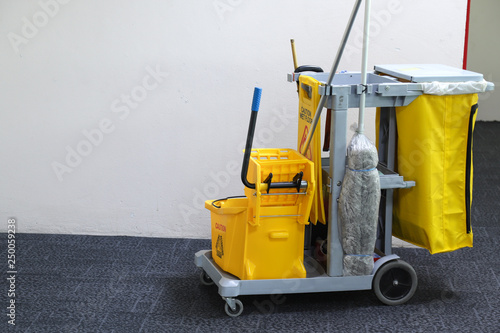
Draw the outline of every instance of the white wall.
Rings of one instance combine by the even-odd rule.
[[[18,1],[0,1],[0,154],[2,158],[0,165],[0,231],[6,231],[8,218],[16,217],[18,232],[130,235],[169,237],[210,237],[209,212],[203,208],[203,200],[243,194],[239,174],[254,85],[264,88],[254,147],[296,147],[296,86],[286,82],[286,74],[293,69],[289,40],[295,37],[299,63],[319,65],[329,70],[354,1],[259,0],[95,1],[32,0]],[[373,0],[372,34],[369,66],[385,63],[440,63],[461,67],[467,1],[448,0],[444,1]],[[339,69],[360,70],[362,11]],[[374,111],[368,111],[368,126]],[[374,136],[372,125],[367,134]]]
[[[500,89],[500,68],[499,64],[500,54],[500,45],[498,42],[498,36],[500,32],[500,22],[497,17],[500,12],[500,1],[496,0],[475,0],[471,2],[469,30],[468,57],[467,58],[467,69],[482,73],[487,81],[494,82],[496,86],[496,90],[479,95],[479,106],[477,120],[496,121],[500,121],[500,94],[497,89]]]

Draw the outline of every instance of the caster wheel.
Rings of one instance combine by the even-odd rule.
[[[415,293],[417,286],[417,276],[415,270],[407,263],[401,260],[395,260],[387,263],[378,269],[373,280],[373,289],[378,299],[383,303],[389,305],[398,305],[407,302]]]
[[[236,307],[233,311],[227,302],[225,305],[225,311],[229,317],[236,317],[240,315],[243,311],[243,305],[241,301],[236,299],[235,301],[235,305]]]
[[[202,271],[200,275],[200,280],[203,285],[209,286],[214,284],[213,280],[208,275],[205,271]]]

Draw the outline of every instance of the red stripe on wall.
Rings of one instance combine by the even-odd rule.
[[[467,11],[466,18],[465,35],[464,48],[463,61],[463,69],[465,70],[467,67],[467,60],[468,48],[469,30],[470,10],[471,0],[468,0],[467,3]]]

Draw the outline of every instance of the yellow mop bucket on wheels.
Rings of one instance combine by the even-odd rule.
[[[315,189],[314,164],[296,151],[289,149],[251,149],[260,97],[260,88],[255,89],[254,100],[241,177],[245,187],[246,198],[231,198],[205,202],[205,207],[211,211],[212,239],[212,258],[223,270],[244,280],[267,279],[306,278],[306,271],[303,263],[304,247],[304,227],[308,221]]]
[[[397,171],[406,178],[415,180],[417,186],[407,189],[394,191],[394,208],[393,235],[406,241],[427,249],[432,253],[446,252],[465,247],[472,247],[473,237],[470,219],[470,212],[472,197],[473,166],[472,161],[472,144],[474,125],[476,117],[478,96],[474,94],[437,96],[433,95],[422,95],[407,106],[396,108],[396,118],[398,131],[397,152]]]

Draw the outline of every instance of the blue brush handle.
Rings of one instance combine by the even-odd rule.
[[[254,92],[252,106],[251,110],[255,112],[257,112],[259,109],[261,97],[262,92],[262,88],[256,87],[254,88]]]

